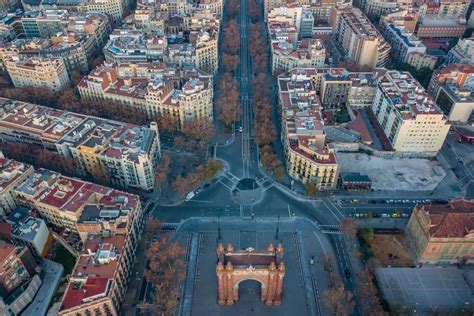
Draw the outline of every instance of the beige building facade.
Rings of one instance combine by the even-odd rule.
[[[42,58],[20,59],[15,57],[12,59],[4,62],[5,67],[15,87],[20,88],[28,87],[43,88],[47,89],[53,92],[57,92],[66,87],[70,84],[68,73],[64,61],[60,58]]]
[[[416,80],[408,72],[388,71],[383,76],[378,77],[378,84],[374,102],[371,108],[394,150],[405,152],[417,152],[435,155],[439,151],[443,144],[450,127],[442,111],[436,104],[432,98]]]
[[[333,36],[340,46],[341,45],[348,59],[353,61],[362,66],[367,66],[372,68],[379,67],[384,67],[389,58],[390,50],[390,46],[376,28],[362,12],[356,8],[352,7],[335,12],[336,13],[335,23],[333,26]]]

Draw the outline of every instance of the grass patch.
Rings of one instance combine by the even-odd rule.
[[[72,271],[74,267],[76,262],[76,258],[68,251],[62,245],[58,244],[55,250],[55,254],[52,260],[63,265],[65,275],[70,274]]]

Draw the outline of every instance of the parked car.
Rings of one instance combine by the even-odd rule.
[[[192,199],[195,195],[194,191],[192,191],[188,193],[185,198],[185,201],[188,201]]]

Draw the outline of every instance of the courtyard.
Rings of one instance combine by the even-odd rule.
[[[406,249],[404,245],[404,240],[403,235],[387,234],[374,234],[373,238],[368,241],[375,255],[375,258],[379,261],[382,266],[403,267],[409,267],[414,266],[414,262],[412,258]]]

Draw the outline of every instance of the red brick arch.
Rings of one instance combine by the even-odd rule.
[[[217,251],[219,260],[216,269],[218,281],[218,302],[221,306],[225,304],[230,305],[239,300],[239,286],[241,282],[248,280],[254,280],[260,283],[261,288],[260,293],[260,300],[268,305],[277,305],[281,304],[281,300],[283,280],[285,272],[285,265],[281,260],[283,253],[283,248],[280,243],[276,250],[271,244],[266,251],[257,251],[251,248],[235,252],[233,246],[229,244],[225,250],[222,244],[220,244]]]

